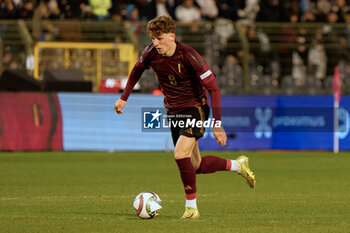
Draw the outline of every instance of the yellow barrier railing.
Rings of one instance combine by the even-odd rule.
[[[34,47],[34,71],[33,75],[35,79],[42,79],[45,69],[56,68],[71,69],[69,68],[81,69],[84,74],[85,80],[93,81],[94,91],[98,91],[101,81],[108,78],[127,78],[137,60],[138,54],[133,44],[121,43],[92,43],[70,42],[37,42]]]

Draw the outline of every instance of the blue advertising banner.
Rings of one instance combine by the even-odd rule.
[[[333,123],[334,119],[333,96],[222,96],[222,122],[228,137],[227,145],[223,147],[217,144],[212,133],[208,129],[203,138],[199,140],[200,150],[251,150],[274,149],[311,150],[332,150],[333,144]],[[163,106],[163,96],[134,94],[130,97],[122,115],[118,115],[113,111],[114,103],[121,95],[109,94],[59,93],[58,96],[61,107],[63,123],[63,149],[70,151],[82,150],[107,151],[163,151],[172,150],[173,146],[166,111]],[[339,138],[340,150],[350,150],[349,121],[350,97],[345,96],[341,99],[339,111],[339,130],[337,134]]]
[[[59,93],[58,95],[61,106],[63,118],[63,148],[67,151],[78,151],[80,150],[87,151],[161,151],[172,150],[173,147],[169,130],[164,132],[142,132],[142,107],[146,106],[151,107],[156,107],[163,106],[163,101],[162,97],[158,96],[134,94],[128,100],[127,105],[123,108],[124,114],[117,115],[114,109],[114,103],[119,99],[120,95],[112,94]]]
[[[216,142],[211,132],[207,133],[204,139],[199,141],[200,148],[204,150],[217,150],[224,149],[228,150],[281,149],[331,150],[333,147],[334,117],[333,96],[228,96],[224,96],[222,99],[222,122],[228,137],[228,144],[222,149]],[[343,97],[339,109],[339,129],[337,133],[340,141],[340,150],[349,150],[350,148],[348,133],[349,133],[349,121],[350,97]]]

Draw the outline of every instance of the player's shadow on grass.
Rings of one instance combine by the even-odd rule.
[[[128,217],[135,216],[135,214],[131,213],[127,213],[123,212],[119,213],[115,212],[117,213],[109,213],[105,212],[107,213],[99,212],[69,212],[69,214],[82,215],[94,215],[111,216],[121,216]]]
[[[45,212],[47,214],[61,214],[80,215],[99,216],[104,216],[119,217],[130,220],[136,220],[134,219],[141,220],[135,213],[127,211],[123,212],[114,212],[116,213],[111,212],[107,213],[108,212],[83,212],[79,211],[81,212],[49,212],[51,213]],[[177,219],[177,216],[172,216],[164,214],[161,213],[161,216],[156,218],[167,219]]]
[[[51,212],[44,212],[47,214],[61,214],[78,215],[87,215],[104,216],[110,216],[114,217],[121,216],[125,216],[129,217],[134,216],[136,215],[131,212],[132,213],[125,213],[119,212],[121,213],[113,212],[81,212],[83,211],[78,212],[70,211],[54,212],[50,211]]]
[[[105,213],[87,212],[71,212],[68,214],[87,215],[101,215],[106,216],[121,217],[128,220],[141,220],[135,213],[129,212],[123,212],[117,213],[119,212],[113,213]],[[159,219],[176,219],[179,217],[175,216],[171,216],[167,215],[161,213],[159,217],[156,218]]]

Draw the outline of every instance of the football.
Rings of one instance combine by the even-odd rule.
[[[133,205],[133,207],[137,215],[142,219],[150,219],[154,218],[158,216],[162,207],[161,199],[159,197],[156,193],[152,192],[143,192],[139,194],[138,194],[134,200]]]

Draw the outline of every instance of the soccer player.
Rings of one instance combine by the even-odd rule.
[[[213,127],[213,134],[217,142],[223,147],[226,143],[227,139],[226,134],[222,126],[216,124],[221,118],[221,95],[215,79],[215,75],[211,69],[203,60],[199,54],[192,48],[175,40],[175,34],[176,24],[172,18],[165,16],[160,16],[148,22],[146,30],[153,42],[145,48],[140,58],[132,70],[123,93],[114,106],[115,111],[119,114],[123,113],[122,108],[124,107],[129,96],[145,69],[151,68],[156,72],[160,86],[164,95],[164,104],[169,115],[174,115],[175,119],[171,117],[171,121],[178,121],[187,119],[204,122],[208,118],[209,110],[207,92],[209,92],[211,99],[211,106],[216,127]],[[199,214],[196,202],[196,174],[212,173],[218,171],[235,171],[244,177],[253,189],[255,185],[255,177],[253,173],[249,168],[248,159],[246,156],[241,156],[234,160],[224,159],[210,155],[201,157],[197,140],[203,136],[204,132],[204,127],[191,126],[182,128],[178,125],[175,127],[171,127],[172,139],[173,139],[175,160],[179,169],[186,196],[185,211],[181,219],[199,219]]]

